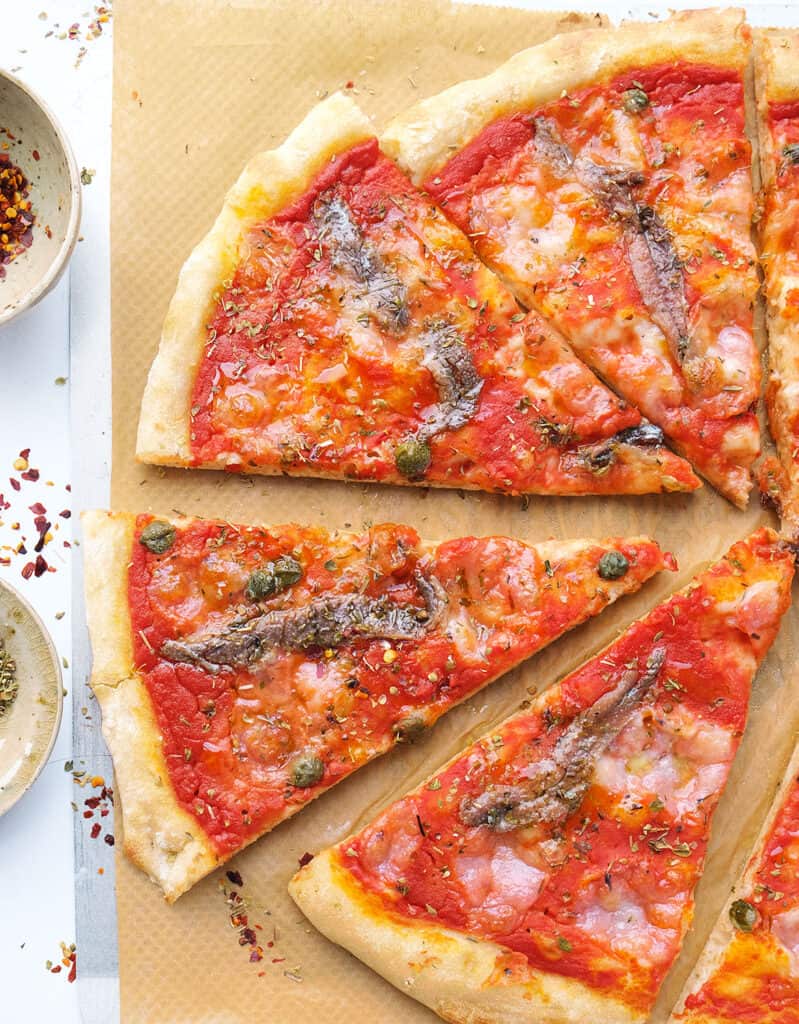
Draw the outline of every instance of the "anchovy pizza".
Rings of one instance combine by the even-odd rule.
[[[766,396],[770,425],[779,458],[765,460],[760,472],[761,489],[777,506],[781,514],[785,533],[796,542],[799,538],[799,31],[771,30],[756,34],[756,79],[758,87],[760,142],[760,159],[764,190],[764,207],[760,224],[761,258],[765,280],[769,341],[769,378]]]
[[[318,855],[293,878],[290,892],[312,924],[448,1021],[632,1024],[646,1020],[665,975],[677,955],[693,912],[694,888],[702,872],[711,821],[744,728],[752,679],[789,605],[794,557],[772,530],[760,529],[571,674],[482,738],[356,834]]]
[[[745,872],[725,906],[700,959],[687,984],[671,1024],[797,1024],[799,1020],[799,752],[797,748],[786,771],[785,782],[768,815]]]
[[[663,432],[601,383],[539,315],[522,313],[508,290],[478,259],[467,237],[381,152],[370,123],[350,99],[337,94],[315,108],[279,149],[256,157],[228,195],[219,218],[183,268],[144,395],[137,446],[140,460],[162,464],[482,489],[507,493],[604,494],[692,490],[700,484],[687,463],[663,446]]]
[[[344,777],[400,741],[411,741],[448,709],[658,572],[676,565],[650,538],[549,542],[531,546],[505,537],[463,538],[425,545],[411,528],[387,524],[356,534],[299,526],[237,526],[224,522],[90,511],[83,516],[87,614],[94,655],[91,684],[100,703],[122,804],[125,850],[173,900],[204,875]]]
[[[755,408],[760,386],[759,358],[753,338],[753,307],[758,285],[755,251],[750,237],[753,203],[750,145],[744,131],[744,71],[748,57],[748,36],[739,11],[682,12],[663,23],[569,32],[517,55],[485,79],[461,83],[399,116],[382,135],[382,146],[468,235],[479,255],[508,282],[521,302],[544,315],[603,379],[642,411],[717,489],[742,507],[752,486],[750,466],[760,450]]]

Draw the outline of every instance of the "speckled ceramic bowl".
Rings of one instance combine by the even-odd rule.
[[[0,326],[35,304],[53,288],[66,267],[78,237],[81,206],[81,184],[78,169],[69,143],[59,123],[43,101],[21,82],[6,72],[0,71],[0,145],[7,142],[10,160],[19,166],[30,182],[30,200],[36,217],[30,247],[4,266],[5,274],[0,280]]]
[[[40,619],[25,599],[9,585],[0,580],[0,635],[7,651],[16,664],[17,697],[0,718],[0,816],[16,803],[32,785],[41,772],[53,748],[62,716],[63,690],[60,661],[53,643]]]

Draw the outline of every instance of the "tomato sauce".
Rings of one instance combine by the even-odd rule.
[[[745,725],[751,680],[790,602],[791,554],[774,546],[774,533],[762,530],[732,548],[727,558],[704,573],[688,591],[679,593],[632,626],[613,644],[546,693],[533,709],[514,716],[461,755],[424,786],[391,807],[341,849],[340,864],[400,918],[439,923],[523,955],[529,967],[574,978],[610,991],[636,1009],[647,1011],[677,953],[692,913],[692,892],[702,870],[712,816]],[[554,832],[535,824],[508,832],[466,824],[459,812],[463,802],[495,787],[497,792],[523,781],[526,765],[551,757],[566,725],[617,684],[621,675],[632,667],[642,673],[652,651],[665,649],[665,661],[641,716],[641,741],[631,740],[627,755],[616,755],[596,773],[581,803]],[[679,795],[690,778],[696,796],[692,801]],[[614,766],[622,764],[626,776],[613,786]],[[650,755],[654,760],[645,768],[638,763]],[[713,777],[702,774],[713,760]]]
[[[398,727],[420,713],[425,724],[583,619],[601,610],[612,597],[596,570],[605,547],[590,544],[561,560],[544,561],[534,548],[506,538],[468,538],[446,542],[430,551],[410,528],[386,524],[361,535],[328,533],[317,528],[289,526],[274,530],[207,521],[192,521],[178,527],[173,545],[161,555],[134,541],[129,572],[129,598],[135,663],[147,687],[162,736],[166,767],[179,804],[194,816],[221,854],[237,848],[395,742]],[[443,622],[414,640],[351,639],[331,649],[278,650],[246,668],[224,668],[215,674],[198,665],[167,660],[160,652],[165,640],[204,637],[253,612],[245,592],[251,571],[288,554],[302,565],[302,579],[267,602],[266,608],[305,608],[314,600],[352,592],[423,608],[414,576],[418,571],[436,578],[448,600]],[[629,590],[672,561],[651,541],[618,544],[631,564],[620,589]],[[311,751],[324,762],[324,775],[316,785],[300,789],[289,782],[294,759]],[[137,538],[152,518],[142,515],[137,522]]]

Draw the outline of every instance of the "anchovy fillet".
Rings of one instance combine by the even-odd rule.
[[[548,756],[533,766],[529,775],[520,783],[504,787],[491,787],[476,797],[465,797],[460,806],[460,819],[469,826],[487,825],[500,833],[536,824],[553,827],[561,825],[580,805],[591,784],[597,761],[624,727],[656,680],[665,661],[666,648],[660,647],[653,650],[642,673],[634,669],[625,671],[616,687],[598,699],[592,707],[575,718],[562,733]]]
[[[423,365],[431,372],[439,392],[439,403],[416,433],[424,441],[444,431],[460,429],[476,414],[479,398],[484,382],[477,372],[471,353],[454,327],[443,321],[433,321],[428,324],[420,336],[423,353]]]
[[[684,363],[689,345],[687,303],[681,262],[674,249],[671,237],[665,225],[654,210],[635,201],[632,190],[646,181],[644,175],[633,169],[615,164],[601,165],[581,155],[575,158],[570,149],[557,136],[551,123],[542,118],[535,118],[535,148],[561,177],[571,171],[582,185],[598,199],[611,215],[621,223],[632,272],[642,298],[653,319],[662,332],[679,364]]]
[[[304,607],[269,611],[243,622],[235,622],[218,633],[187,641],[169,640],[161,646],[160,655],[171,661],[196,664],[214,674],[222,667],[245,668],[264,658],[275,649],[300,650],[317,647],[332,648],[351,640],[366,639],[410,639],[421,637],[438,623],[447,599],[437,578],[416,573],[415,582],[425,607],[396,604],[386,597],[374,599],[358,593],[320,597]]]
[[[331,262],[335,268],[349,271],[366,289],[365,296],[372,312],[384,328],[394,333],[401,331],[408,325],[410,318],[407,289],[397,276],[386,266],[380,253],[363,235],[355,220],[349,207],[340,197],[320,198],[314,206],[313,217],[321,240],[329,246]]]
[[[580,446],[577,451],[585,460],[590,468],[597,472],[611,466],[615,458],[617,448],[625,444],[639,448],[656,448],[661,447],[665,444],[664,432],[654,424],[644,421],[636,426],[623,429],[604,441],[597,444]]]

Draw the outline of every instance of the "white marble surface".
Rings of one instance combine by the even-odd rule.
[[[0,566],[0,575],[22,590],[42,616],[64,658],[72,664],[71,586],[76,552],[60,545],[76,529],[79,508],[107,504],[110,433],[109,287],[108,283],[112,25],[104,25],[103,36],[86,42],[85,31],[95,7],[84,0],[32,0],[16,5],[12,30],[0,36],[0,66],[11,70],[38,91],[61,119],[73,144],[79,165],[96,171],[91,185],[85,187],[82,235],[69,271],[56,290],[33,311],[0,332],[0,492],[13,499],[13,507],[0,515],[0,546],[17,542],[20,533],[10,528],[16,520],[33,528],[28,506],[39,500],[52,512],[71,507],[76,517],[61,521],[57,540],[44,552],[58,571],[26,582],[19,574],[25,559],[13,558],[11,566]],[[69,985],[65,974],[47,975],[45,960],[58,961],[59,942],[75,939],[72,799],[86,798],[62,767],[73,755],[71,702],[74,688],[79,695],[86,666],[85,638],[78,623],[74,654],[81,678],[64,673],[67,694],[60,736],[48,765],[28,796],[0,821],[0,1018],[12,1024],[77,1024],[90,1018],[79,1010],[78,985]],[[649,17],[653,11],[698,5],[690,0],[634,5],[575,0],[561,6],[586,10],[604,9],[613,17]],[[799,4],[743,3],[755,24],[799,24]],[[16,494],[7,484],[14,460],[23,448],[31,448],[31,463],[41,470],[41,479]],[[113,874],[106,873],[95,887],[111,908],[113,899]],[[108,936],[93,934],[90,947],[77,952],[88,961]],[[76,21],[81,28],[79,40],[57,38]],[[101,843],[97,863],[111,867],[112,851]],[[516,0],[518,6],[552,8],[558,3]],[[79,714],[81,729],[98,729],[96,716],[87,721]],[[109,1011],[91,1017],[113,1024]],[[87,51],[78,68],[74,64],[83,45]],[[63,490],[68,481],[74,485],[72,500]]]

